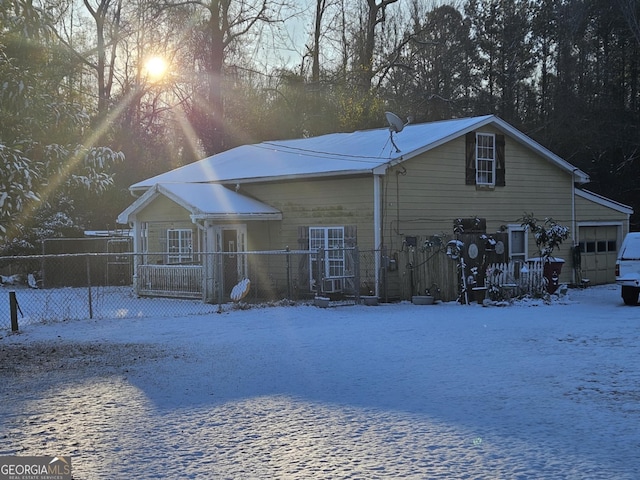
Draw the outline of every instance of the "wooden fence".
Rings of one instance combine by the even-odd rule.
[[[399,296],[404,299],[410,299],[412,295],[418,295],[431,294],[444,301],[454,301],[458,299],[461,290],[460,285],[459,263],[446,255],[443,249],[416,249],[401,251],[398,256],[398,269],[400,285]],[[505,297],[512,297],[526,295],[539,295],[545,292],[546,282],[543,273],[543,263],[538,261],[517,262],[517,261],[505,263],[492,263],[483,268],[482,281],[476,286],[480,289],[492,289],[492,294]]]
[[[422,295],[429,294],[444,301],[455,301],[458,297],[458,269],[457,262],[449,258],[441,248],[429,249],[411,248],[398,253],[399,298],[410,299],[414,295]]]

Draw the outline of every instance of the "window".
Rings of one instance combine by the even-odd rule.
[[[476,147],[476,185],[495,185],[495,151],[494,136],[490,134],[477,134]]]
[[[509,226],[509,256],[512,261],[517,261],[524,262],[527,258],[528,242],[526,230],[520,226]]]
[[[484,187],[505,186],[505,136],[500,134],[475,132],[471,132],[466,135],[466,170],[465,183],[468,185],[473,185]]]
[[[578,246],[581,253],[613,253],[617,252],[617,240],[599,240],[597,241],[583,241],[579,242]]]
[[[167,229],[167,264],[174,264],[193,261],[193,254],[192,229]]]
[[[322,268],[322,278],[336,278],[344,276],[345,266],[345,246],[344,227],[309,227],[309,250],[313,251],[310,257],[310,279],[312,286],[318,278],[318,268]],[[324,259],[322,265],[318,265],[318,257],[317,253],[319,249],[324,249]]]

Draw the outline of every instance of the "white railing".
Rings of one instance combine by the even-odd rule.
[[[543,274],[543,262],[539,261],[495,263],[489,265],[487,269],[487,273],[485,282],[489,285],[503,289],[512,289],[518,291],[512,293],[525,294],[537,294],[544,291],[546,285],[546,281]]]
[[[203,285],[202,278],[203,267],[200,265],[138,265],[136,272],[136,293],[141,296],[155,296],[199,299],[203,298]]]

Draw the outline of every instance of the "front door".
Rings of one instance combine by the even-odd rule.
[[[247,268],[246,255],[242,253],[246,251],[246,225],[235,225],[233,226],[220,226],[218,229],[218,240],[217,251],[223,252],[221,265],[222,269],[221,276],[223,283],[224,296],[228,298],[234,286],[241,280],[247,276]]]

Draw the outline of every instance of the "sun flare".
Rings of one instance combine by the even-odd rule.
[[[153,56],[148,59],[145,64],[145,70],[151,79],[157,80],[163,77],[167,71],[168,65],[165,59],[161,57],[157,56]]]

